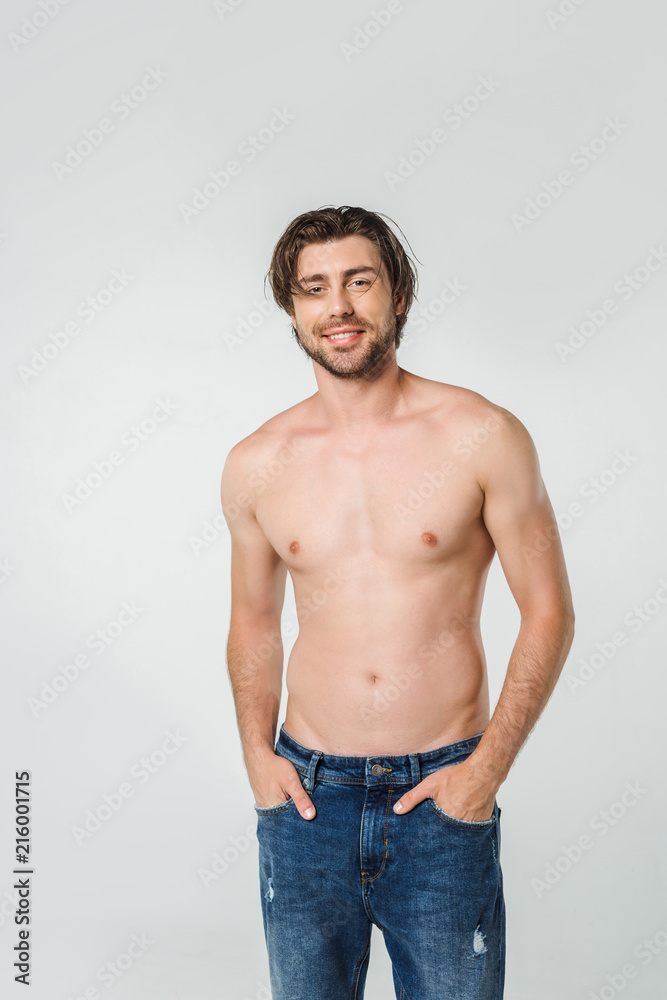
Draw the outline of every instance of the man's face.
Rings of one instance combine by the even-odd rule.
[[[347,236],[340,240],[323,244],[309,244],[302,249],[298,261],[298,275],[301,291],[294,295],[292,321],[299,344],[313,360],[335,376],[347,379],[359,378],[369,373],[395,344],[397,307],[393,303],[388,275],[377,250],[365,236]]]

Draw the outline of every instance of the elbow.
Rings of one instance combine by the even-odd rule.
[[[521,613],[522,624],[529,625],[539,628],[545,628],[554,633],[560,634],[567,643],[572,643],[575,632],[575,614],[572,603],[560,603],[537,610],[525,611]]]
[[[561,612],[561,628],[569,650],[574,638],[576,618],[574,608],[571,600],[563,608]]]

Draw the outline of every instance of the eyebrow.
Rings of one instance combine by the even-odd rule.
[[[378,274],[380,269],[367,265],[349,268],[342,272],[342,277],[346,279],[357,274],[361,274],[370,272],[374,274]],[[324,273],[314,273],[300,279],[298,283],[304,285],[314,281],[326,281],[329,277]]]

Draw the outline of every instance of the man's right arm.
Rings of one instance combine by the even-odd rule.
[[[221,484],[221,499],[223,511],[231,535],[231,619],[227,647],[228,669],[236,707],[238,724],[246,767],[250,760],[267,751],[273,752],[282,690],[283,653],[280,625],[285,590],[286,567],[266,538],[255,517],[248,482],[249,445],[243,440],[230,451],[223,470]]]
[[[267,539],[255,517],[249,481],[252,470],[252,446],[246,438],[232,448],[225,463],[221,483],[221,497],[223,512],[231,535],[231,619],[227,647],[227,664],[234,700],[245,765],[257,805],[267,807],[293,797],[302,815],[311,803],[291,762],[273,752],[282,691],[283,653],[281,622],[287,567]]]

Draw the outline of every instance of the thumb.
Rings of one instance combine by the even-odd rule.
[[[304,792],[301,786],[298,792],[296,790],[292,796],[296,807],[302,817],[307,820],[313,819],[316,814],[316,810],[309,796]]]
[[[302,817],[307,820],[313,819],[316,814],[316,810],[310,798],[304,789],[298,777],[291,780],[286,788],[286,790],[293,800],[297,809]]]
[[[316,814],[316,810],[311,800],[304,789],[301,777],[295,766],[278,755],[276,767],[282,789],[293,801],[300,815],[307,820],[313,819]]]
[[[430,796],[431,788],[427,778],[417,783],[413,788],[409,790],[395,802],[393,808],[394,812],[401,814],[409,812],[420,802],[426,799]]]

